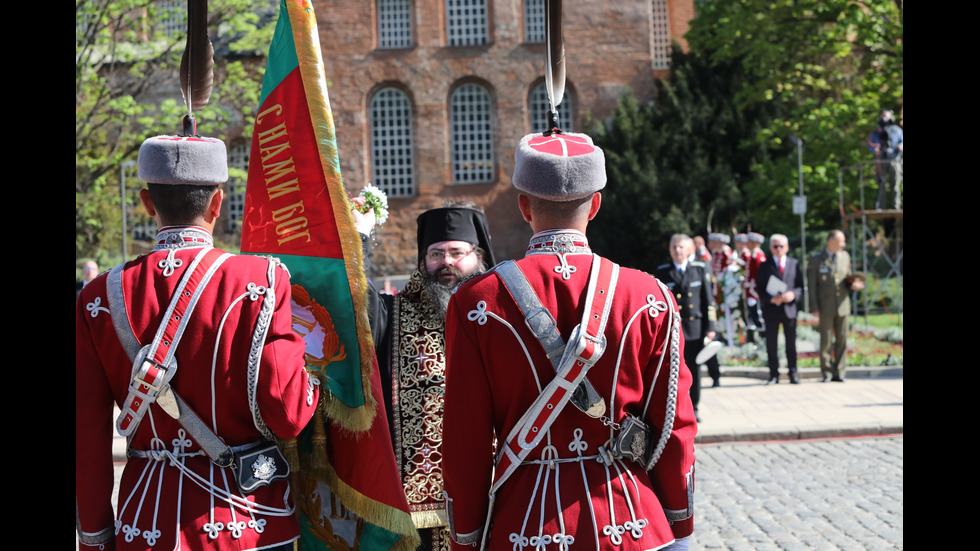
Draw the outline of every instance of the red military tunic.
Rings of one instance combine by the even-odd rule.
[[[723,246],[712,252],[711,253],[710,263],[713,275],[717,281],[721,281],[725,272],[734,260],[734,253],[728,245],[723,245]]]
[[[683,349],[673,299],[651,275],[622,267],[604,334],[608,344],[604,354],[586,376],[606,402],[609,421],[587,416],[570,404],[563,409],[539,446],[532,451],[496,495],[488,544],[489,549],[655,549],[693,532],[692,514],[695,418],[689,394],[691,375],[683,362]],[[489,510],[488,495],[494,464],[494,438],[504,440],[556,371],[524,322],[524,316],[494,271],[468,281],[456,291],[450,303],[446,324],[447,368],[443,460],[447,504],[457,549],[461,541],[479,545]],[[553,315],[563,340],[581,320],[593,256],[582,233],[567,230],[535,234],[527,257],[516,262],[545,308]],[[626,458],[608,461],[612,435],[611,421],[619,422],[629,412],[652,426],[655,441],[668,418],[674,423],[659,460],[650,471]],[[671,372],[671,344],[677,348]]]
[[[724,304],[725,300],[723,283],[726,279],[729,267],[735,260],[735,255],[731,248],[727,245],[723,246],[711,252],[710,265],[714,278],[715,291],[714,296],[718,304]]]
[[[744,284],[746,291],[746,297],[759,300],[757,279],[759,266],[766,260],[766,254],[759,248],[750,249],[746,248],[743,252],[743,258],[745,262],[746,270],[746,274]]]
[[[743,270],[747,270],[748,265],[750,261],[751,254],[751,250],[746,246],[737,252],[736,256],[738,261],[742,267]]]
[[[300,535],[287,480],[276,481],[243,495],[238,489],[230,469],[216,468],[180,425],[154,402],[131,437],[130,455],[121,478],[117,514],[113,513],[110,502],[113,486],[112,448],[114,404],[121,406],[128,395],[132,365],[113,326],[113,316],[122,317],[124,312],[110,312],[107,278],[105,273],[84,288],[76,306],[76,512],[81,539],[109,537],[102,549],[255,549],[293,541]],[[318,400],[318,387],[304,368],[304,342],[291,329],[290,285],[287,270],[270,259],[242,255],[227,258],[207,285],[176,349],[177,371],[170,385],[230,447],[259,441],[268,432],[282,438],[294,438],[311,418]],[[199,227],[162,228],[155,250],[124,265],[122,283],[129,323],[140,345],[150,344],[179,281],[198,252],[211,246],[211,234]]]

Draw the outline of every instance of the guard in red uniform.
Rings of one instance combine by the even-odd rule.
[[[683,359],[683,340],[675,301],[664,285],[647,273],[619,266],[593,253],[584,231],[599,208],[606,179],[603,154],[587,135],[557,132],[525,136],[518,146],[513,182],[519,193],[519,207],[534,232],[524,259],[501,264],[461,285],[450,301],[446,324],[447,366],[443,459],[446,499],[455,548],[581,550],[616,549],[685,549],[693,530],[694,442],[697,427],[689,393],[691,374]]]
[[[746,268],[746,273],[744,283],[745,289],[747,314],[746,318],[748,326],[747,337],[747,342],[755,342],[755,332],[764,332],[764,326],[762,317],[758,286],[758,270],[762,263],[766,261],[766,256],[760,245],[766,240],[762,234],[750,231],[747,235],[747,246],[743,252]]]
[[[293,439],[311,418],[319,400],[318,383],[304,369],[304,343],[292,329],[289,273],[275,259],[229,254],[214,248],[211,232],[221,208],[221,185],[227,178],[225,145],[219,140],[189,136],[160,136],[146,140],[139,153],[139,177],[149,184],[140,194],[147,211],[161,225],[153,251],[103,274],[83,289],[76,306],[76,523],[82,549],[290,549],[299,532],[288,480],[289,467],[274,438]],[[110,503],[113,487],[112,447],[113,425],[128,438],[128,457],[120,485],[116,513]],[[114,404],[122,410],[114,420]]]
[[[736,306],[741,293],[735,293],[734,300],[734,305],[730,305],[727,291],[737,288],[736,276],[731,268],[735,261],[735,255],[729,245],[731,236],[717,232],[710,232],[708,236],[707,246],[710,253],[710,267],[713,275],[714,293],[717,313],[721,327],[719,333],[723,329],[729,345],[733,345],[734,340],[733,323],[731,312],[731,308]],[[720,365],[717,355],[713,355],[705,364],[713,381],[712,387],[720,387]]]
[[[716,287],[716,295],[719,305],[723,303],[724,297],[722,293],[721,283],[725,277],[730,265],[734,262],[734,253],[728,244],[732,240],[727,234],[713,232],[708,234],[708,240],[707,245],[711,255],[710,262],[712,272],[718,285]]]

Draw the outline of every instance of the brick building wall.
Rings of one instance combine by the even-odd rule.
[[[449,46],[447,2],[455,6],[462,0],[406,0],[412,36],[409,46],[392,49],[379,47],[379,1],[314,0],[345,187],[355,196],[366,183],[373,182],[371,101],[380,90],[395,88],[407,99],[411,115],[411,156],[414,193],[401,199],[389,196],[390,218],[378,232],[372,251],[374,276],[411,273],[416,264],[416,216],[427,209],[441,206],[445,200],[469,200],[481,205],[488,215],[494,250],[498,260],[521,257],[531,232],[518,211],[511,181],[514,149],[520,138],[531,131],[531,91],[544,81],[546,45],[525,41],[525,0],[487,0],[486,5],[487,36],[485,45]],[[654,68],[653,49],[664,42],[664,18],[671,40],[680,41],[693,14],[693,0],[607,0],[564,3],[564,30],[568,95],[574,131],[583,131],[586,112],[599,121],[611,115],[621,94],[628,86],[642,103],[654,100],[656,79],[667,74]],[[488,91],[492,142],[492,173],[476,183],[454,182],[453,119],[449,106],[455,90],[471,82]]]

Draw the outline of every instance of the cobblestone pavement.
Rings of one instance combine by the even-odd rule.
[[[690,551],[726,550],[738,551],[903,550],[903,436],[891,436],[754,443],[726,443],[699,445],[696,449],[696,474],[695,530]]]

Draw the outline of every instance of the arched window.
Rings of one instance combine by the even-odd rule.
[[[378,48],[383,49],[395,49],[408,48],[412,46],[412,19],[411,0],[377,0]]]
[[[545,25],[545,15],[544,0],[524,0],[524,40],[528,43],[544,43],[546,38]]]
[[[546,84],[543,82],[532,90],[529,100],[530,124],[531,132],[543,132],[548,129],[547,114],[550,109],[547,92]],[[573,124],[573,111],[570,97],[566,89],[558,108],[558,123],[560,128],[565,131],[574,131]]]
[[[402,91],[392,87],[380,89],[372,98],[369,105],[370,118],[372,173],[372,184],[386,193],[388,197],[409,197],[415,195],[413,158],[414,154],[411,105],[407,97]]]
[[[243,217],[246,191],[246,179],[233,177],[228,180],[226,187],[226,196],[227,211],[226,218],[228,231],[232,232],[240,230]],[[242,140],[231,146],[228,151],[228,168],[237,168],[247,172],[248,168],[250,151],[250,144]]]
[[[488,43],[488,15],[486,0],[446,0],[446,14],[448,46],[461,46],[484,45]]]
[[[467,83],[458,87],[452,94],[450,101],[451,146],[452,156],[453,178],[454,183],[492,182],[495,176],[492,119],[490,94],[483,86],[473,83]]]
[[[670,58],[670,42],[667,0],[653,0],[651,8],[652,14],[652,55],[653,69],[668,69]]]

